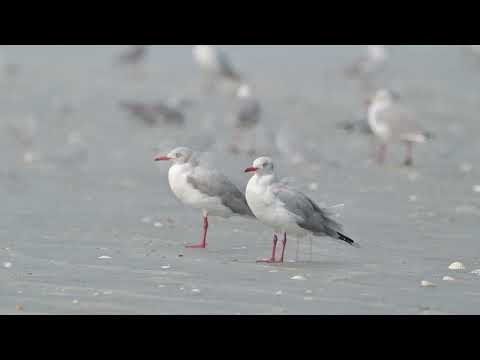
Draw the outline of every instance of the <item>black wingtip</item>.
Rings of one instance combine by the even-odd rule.
[[[357,248],[360,247],[358,243],[357,243],[353,240],[350,238],[346,236],[341,233],[337,233],[338,237],[338,239],[343,241],[347,243],[352,246],[357,247]]]

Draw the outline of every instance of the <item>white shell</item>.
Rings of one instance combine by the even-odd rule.
[[[421,282],[421,286],[424,287],[435,287],[436,285],[428,281],[424,280]]]
[[[464,270],[466,269],[463,263],[459,262],[456,262],[452,263],[449,267],[450,270]]]
[[[290,278],[292,280],[296,280],[305,281],[306,279],[306,278],[300,275],[297,275]]]
[[[476,193],[480,193],[480,185],[476,185],[473,187],[473,191]]]
[[[480,276],[480,269],[476,269],[478,270],[475,270],[471,272],[472,274]]]
[[[8,269],[9,268],[13,267],[12,266],[12,263],[10,262],[6,262],[2,264],[4,265],[3,266]]]
[[[276,296],[280,296],[283,295],[283,291],[280,290],[275,293]]]
[[[166,270],[171,268],[171,266],[169,265],[165,265],[167,266],[161,266],[161,269]]]
[[[100,256],[98,259],[102,260],[107,259],[112,259],[112,257],[108,256]]]
[[[456,280],[452,277],[448,276],[444,276],[442,280],[445,281],[454,281]]]

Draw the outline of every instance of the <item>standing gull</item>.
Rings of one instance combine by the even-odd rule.
[[[131,45],[127,50],[118,56],[117,60],[119,64],[126,65],[134,65],[139,63],[143,61],[147,53],[148,47],[145,45]]]
[[[415,115],[405,108],[395,102],[395,98],[391,91],[385,90],[381,90],[376,93],[369,108],[368,115],[368,122],[374,134],[380,142],[378,154],[378,161],[384,164],[388,143],[405,143],[407,151],[404,166],[413,166],[412,146],[416,143],[425,143],[427,139],[431,136],[419,127]]]
[[[236,70],[226,53],[219,49],[211,45],[195,45],[192,49],[194,60],[209,79],[209,81],[214,81],[218,79],[229,80],[236,82],[240,82],[241,78],[240,74]]]
[[[371,75],[380,70],[384,67],[389,58],[389,54],[387,49],[385,45],[367,45],[366,50],[365,56],[360,59],[355,63],[347,69],[347,74],[354,76],[366,76]]]
[[[172,124],[181,125],[185,123],[185,119],[186,117],[185,112],[188,107],[192,106],[192,102],[186,99],[178,98],[170,98],[165,101],[159,101],[154,104],[150,104],[132,101],[122,101],[120,104],[121,107],[132,115],[150,126],[154,126],[161,120],[168,124]]]
[[[317,237],[329,237],[339,240],[353,246],[358,246],[354,241],[341,233],[342,229],[341,225],[332,220],[327,212],[323,210],[305,195],[276,180],[273,161],[266,156],[255,160],[252,167],[247,168],[245,172],[251,172],[255,173],[247,185],[246,194],[247,203],[259,221],[274,229],[273,247],[271,259],[265,260],[259,260],[259,262],[276,263],[283,263],[288,234],[301,238],[311,234]],[[284,234],[282,254],[280,259],[276,261],[276,249],[278,237]]]
[[[166,156],[156,157],[156,161],[173,161],[168,176],[170,188],[178,199],[183,203],[194,208],[202,211],[204,219],[202,237],[199,245],[186,246],[189,248],[206,248],[206,243],[208,227],[208,216],[218,216],[224,218],[228,218],[232,216],[237,216],[254,217],[246,201],[244,194],[225,176],[217,171],[206,168],[200,165],[196,159],[193,151],[184,147],[180,147],[173,150]]]
[[[256,131],[260,122],[262,111],[261,105],[258,99],[253,94],[249,85],[243,84],[238,88],[237,93],[235,107],[233,115],[234,128],[234,132],[232,144],[228,145],[231,152],[238,153],[244,150],[250,154],[255,153],[257,147],[256,142]]]

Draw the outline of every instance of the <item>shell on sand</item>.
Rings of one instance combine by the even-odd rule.
[[[456,280],[452,277],[448,276],[444,276],[442,280],[445,281],[454,281]]]
[[[291,277],[291,280],[298,280],[302,281],[306,280],[306,278],[300,275],[295,276]]]
[[[452,263],[449,267],[450,270],[464,270],[466,269],[463,263],[459,262],[456,262]]]
[[[424,280],[421,282],[421,286],[424,287],[435,287],[436,285],[428,281]]]

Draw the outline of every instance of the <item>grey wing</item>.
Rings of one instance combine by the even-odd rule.
[[[193,187],[199,191],[212,197],[219,197],[223,205],[229,208],[234,213],[240,215],[254,217],[254,216],[246,201],[245,196],[230,180],[223,175],[219,173],[211,171],[196,171],[193,175],[188,177],[187,180]]]
[[[237,127],[250,127],[258,124],[260,120],[261,110],[260,104],[255,100],[253,99],[239,103],[239,107],[237,113]]]
[[[338,233],[342,231],[342,226],[333,220],[327,211],[322,209],[303,193],[286,187],[280,187],[274,190],[274,191],[278,197],[284,204],[287,210],[296,215],[299,218],[297,224],[301,227],[319,236],[330,236],[336,238],[338,237]]]
[[[403,140],[409,140],[416,141],[416,137],[424,135],[425,131],[421,129],[417,122],[414,114],[407,109],[403,107],[398,105],[394,105],[389,108],[384,110],[379,113],[379,121],[388,125],[392,132],[393,136],[399,137]]]
[[[239,79],[240,77],[239,75],[234,68],[230,60],[224,51],[218,50],[218,60],[220,68],[221,71],[224,76],[229,77],[235,79]]]

